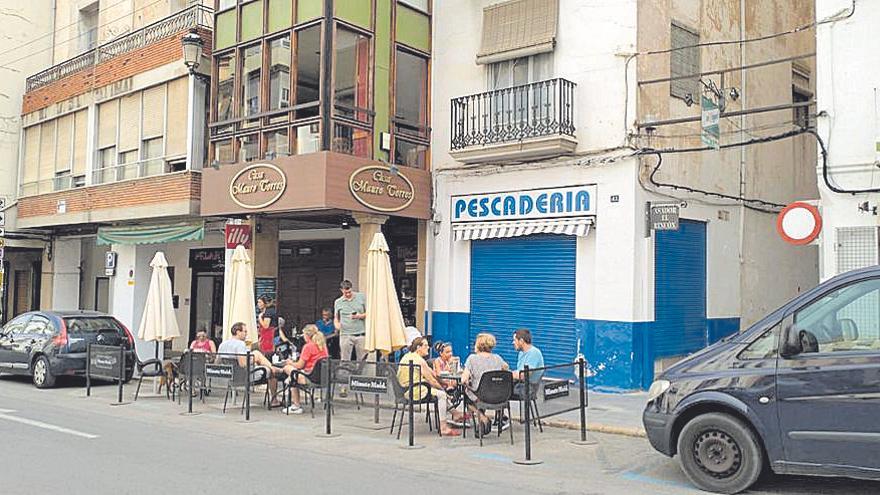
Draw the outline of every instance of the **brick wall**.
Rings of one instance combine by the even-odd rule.
[[[138,50],[126,53],[81,71],[25,94],[23,98],[22,114],[27,114],[50,106],[57,103],[150,70],[182,59],[181,38],[189,31],[184,31],[158,41]],[[212,31],[200,28],[197,32],[205,42],[204,54],[210,57],[212,42]]]
[[[67,213],[78,213],[110,208],[123,208],[156,204],[159,208],[161,204],[189,200],[199,200],[201,188],[201,174],[196,172],[182,172],[109,184],[80,188],[18,199],[18,216],[22,218],[56,215],[58,200],[65,200]]]

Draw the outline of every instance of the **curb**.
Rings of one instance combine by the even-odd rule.
[[[648,438],[644,428],[609,425],[598,423],[588,423],[587,428],[589,432],[618,435],[637,438]],[[550,419],[541,421],[545,424],[552,427],[562,428],[572,430],[580,430],[580,423],[571,421]]]

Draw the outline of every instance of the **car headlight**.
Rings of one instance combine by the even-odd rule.
[[[653,401],[664,393],[670,388],[671,384],[668,380],[655,380],[652,384],[648,392],[648,402]]]

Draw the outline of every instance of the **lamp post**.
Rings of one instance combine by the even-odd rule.
[[[183,61],[188,70],[189,75],[188,88],[187,131],[187,146],[186,150],[187,160],[187,169],[191,170],[196,168],[201,169],[204,157],[203,148],[205,122],[198,118],[198,114],[195,109],[204,106],[204,93],[201,84],[197,91],[196,80],[208,85],[210,81],[209,77],[196,71],[200,65],[204,46],[204,41],[195,29],[193,29],[181,38],[181,43],[183,55]],[[199,95],[199,102],[197,102],[197,95]]]
[[[188,69],[190,75],[195,75],[195,70],[199,67],[204,45],[203,39],[199,36],[197,32],[193,30],[182,37],[181,41],[183,52],[184,63]]]

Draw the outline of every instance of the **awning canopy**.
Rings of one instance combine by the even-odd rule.
[[[204,239],[204,221],[194,223],[185,223],[145,226],[117,227],[99,227],[97,234],[97,245],[103,245],[121,244],[126,245],[151,244],[184,241],[200,241]]]
[[[453,224],[454,237],[456,241],[514,237],[536,234],[556,234],[582,236],[587,236],[594,221],[594,216],[586,217],[555,219],[523,220],[492,222],[478,222]]]
[[[485,7],[483,14],[483,21],[481,47],[477,55],[477,64],[486,64],[553,51],[557,32],[558,16],[558,0],[512,0]]]

